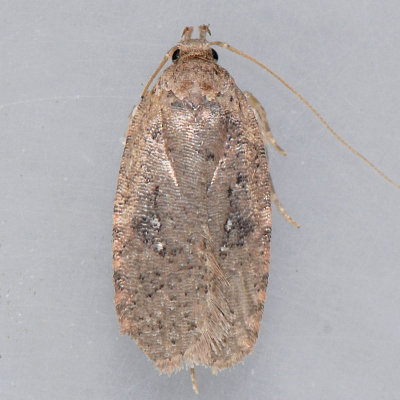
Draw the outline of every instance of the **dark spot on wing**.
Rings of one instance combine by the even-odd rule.
[[[143,212],[140,216],[133,219],[133,226],[142,242],[148,247],[153,249],[158,254],[163,257],[164,257],[167,251],[165,244],[160,239],[160,232],[162,228],[162,224],[159,216],[157,213],[158,206],[157,205],[157,199],[159,195],[159,188],[157,185],[146,200],[146,207],[142,208]]]

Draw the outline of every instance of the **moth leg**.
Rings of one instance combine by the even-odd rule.
[[[273,137],[267,120],[265,110],[256,98],[249,92],[245,91],[244,93],[246,98],[250,104],[252,108],[263,136],[264,145],[271,143],[282,155],[286,155],[286,153],[277,143]],[[299,229],[300,226],[286,211],[279,201],[274,189],[271,177],[269,173],[270,188],[271,190],[271,198],[275,204],[279,211],[286,219],[290,223]]]
[[[138,106],[134,105],[136,106],[133,106],[132,110],[128,117],[129,117],[129,121],[130,123],[133,118],[137,110]]]
[[[274,189],[271,178],[270,174],[269,173],[270,188],[271,194],[271,198],[275,204],[279,211],[285,218],[286,220],[297,228],[300,228],[300,226],[286,211],[279,201]]]
[[[193,389],[196,394],[199,394],[199,390],[198,390],[196,378],[195,373],[194,367],[191,367],[190,370],[192,385]]]
[[[122,142],[123,146],[127,145],[126,144],[126,140],[128,136],[130,127],[132,123],[134,116],[137,110],[138,106],[134,106],[131,112],[128,117],[129,119],[129,124]]]
[[[269,143],[280,153],[286,157],[286,152],[277,143],[272,134],[267,120],[265,111],[261,104],[256,98],[256,97],[249,92],[245,90],[244,94],[246,98],[250,104],[252,108],[256,118],[259,126],[260,126],[263,137],[264,144],[265,146]]]

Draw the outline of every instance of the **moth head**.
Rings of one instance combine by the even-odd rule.
[[[211,33],[208,25],[202,25],[198,27],[199,31],[199,39],[192,39],[193,27],[188,27],[184,28],[182,35],[182,39],[172,50],[171,60],[176,63],[185,59],[192,59],[197,58],[214,62],[218,62],[218,55],[215,49],[211,48],[209,43],[206,39],[207,34],[211,35]]]
[[[184,60],[193,59],[202,59],[200,60],[216,63],[218,60],[218,54],[210,45],[215,44],[221,46],[221,42],[213,42],[211,43],[206,40],[206,35],[211,33],[208,25],[201,25],[199,28],[199,39],[192,39],[193,27],[187,27],[183,30],[182,39],[178,44],[168,51],[159,65],[150,78],[142,93],[142,99],[145,97],[152,82],[170,58],[175,64]]]

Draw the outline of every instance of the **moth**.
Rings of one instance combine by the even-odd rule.
[[[252,351],[259,333],[268,280],[271,232],[271,199],[287,219],[294,224],[277,200],[272,187],[265,145],[272,144],[283,153],[272,137],[264,110],[254,96],[239,89],[228,72],[217,63],[218,56],[212,45],[225,47],[250,59],[269,71],[301,99],[317,116],[333,134],[337,135],[307,101],[266,66],[223,42],[207,42],[208,25],[201,25],[198,39],[192,39],[192,27],[185,28],[180,42],[169,51],[144,90],[141,102],[131,116],[119,176],[114,208],[113,253],[114,263],[115,305],[122,333],[130,335],[161,372],[169,374],[186,366],[191,372],[193,387],[197,392],[194,367],[199,364],[212,368],[212,372],[231,367]],[[165,69],[152,89],[148,91],[151,82],[171,57],[173,63]],[[356,151],[344,142],[351,151]]]

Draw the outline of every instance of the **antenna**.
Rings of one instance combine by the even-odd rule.
[[[248,59],[256,64],[268,72],[285,86],[307,106],[333,136],[354,154],[360,158],[380,175],[384,179],[391,184],[400,190],[400,185],[391,179],[363,155],[354,148],[341,137],[326,121],[312,105],[295,89],[276,73],[268,67],[256,59],[249,55],[237,49],[226,43],[218,41],[209,42],[209,45],[216,45],[229,50]]]

